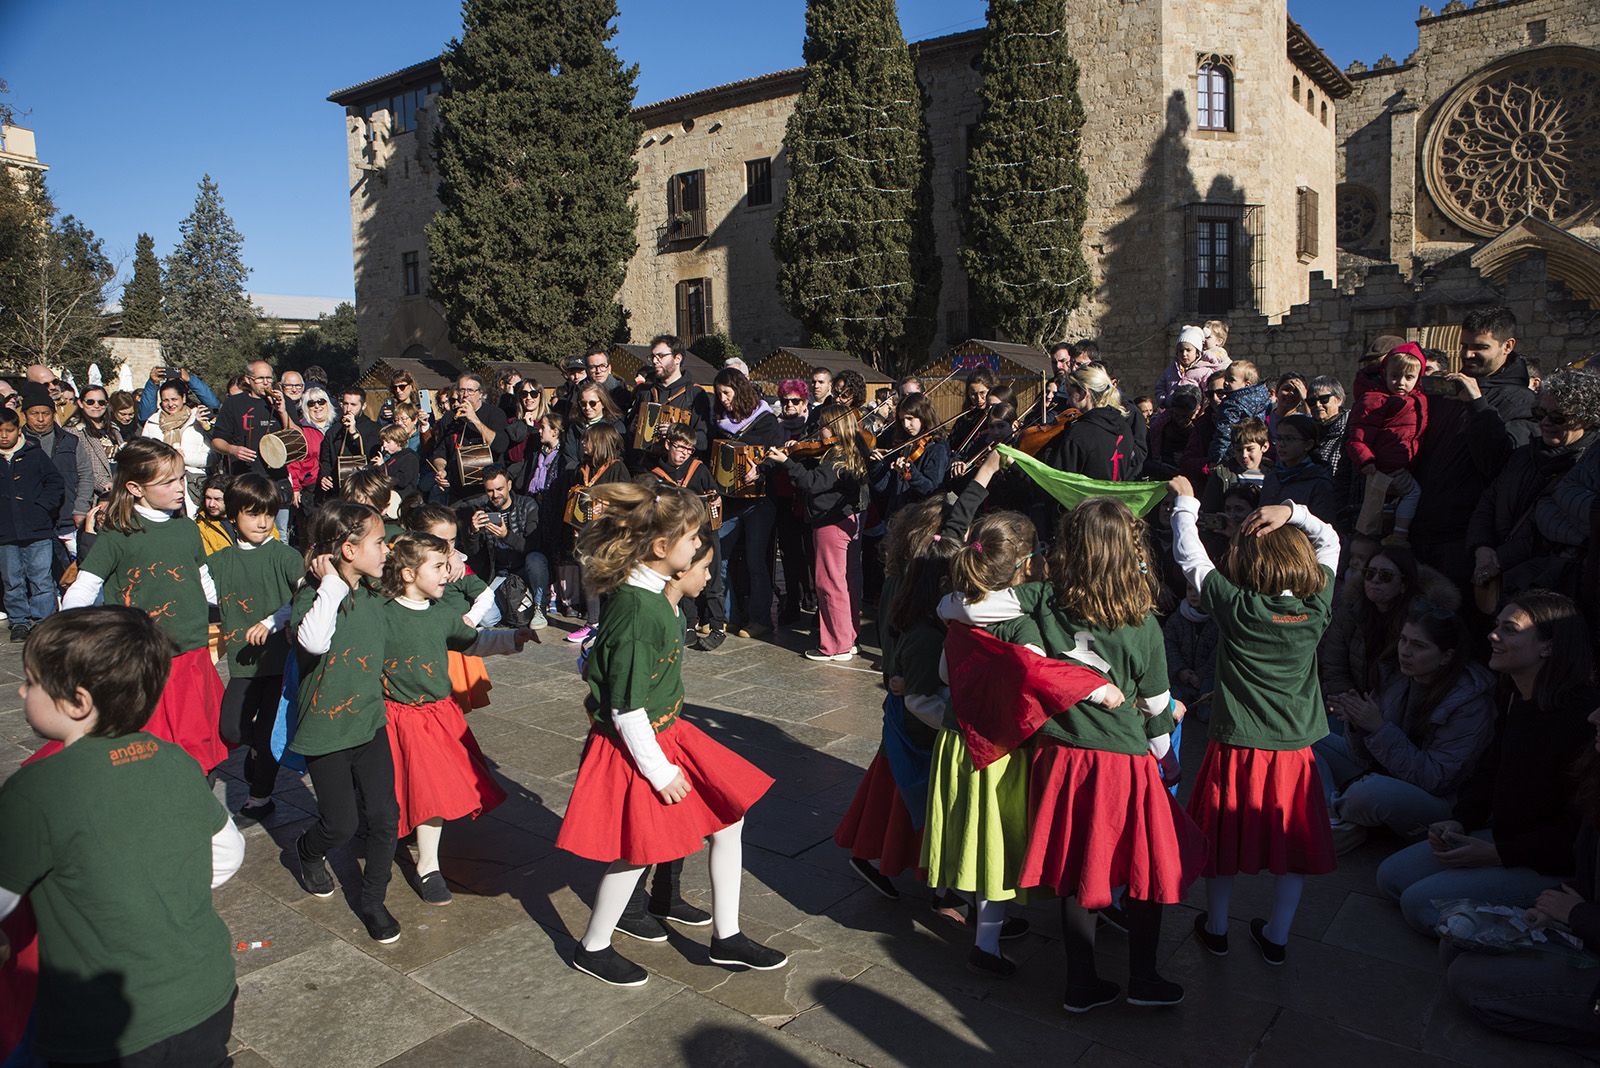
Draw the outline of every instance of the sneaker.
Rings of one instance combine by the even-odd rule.
[[[1368,827],[1336,820],[1331,826],[1336,855],[1343,855],[1355,849],[1364,844],[1368,837],[1369,831]]]
[[[702,651],[710,652],[714,651],[724,643],[726,636],[725,630],[718,628],[711,628],[698,638],[694,647]]]
[[[1126,1001],[1128,1005],[1154,1007],[1179,1005],[1184,999],[1184,988],[1179,984],[1156,977],[1147,979],[1142,979],[1130,977]]]
[[[788,962],[787,956],[781,952],[761,945],[740,932],[726,938],[713,937],[710,944],[709,959],[714,963],[758,970],[774,970],[785,966]]]
[[[14,643],[20,643],[25,641],[31,629],[29,625],[25,623],[15,624],[10,628],[10,641]]]
[[[897,900],[900,896],[897,889],[889,878],[883,875],[868,861],[861,858],[851,857],[848,862],[851,868],[873,889],[886,899]]]
[[[1220,935],[1212,934],[1207,927],[1207,913],[1201,912],[1195,917],[1193,930],[1195,939],[1205,949],[1214,956],[1223,957],[1227,956],[1229,951],[1228,941],[1226,932]]]
[[[259,804],[253,804],[248,801],[241,808],[236,815],[237,820],[259,823],[263,821],[272,814],[275,809],[275,803],[269,799]]]
[[[401,926],[384,905],[381,904],[372,909],[363,909],[359,915],[370,937],[381,944],[391,944],[401,937]]]
[[[1062,1007],[1065,1012],[1080,1014],[1088,1012],[1095,1008],[1113,1003],[1122,993],[1121,988],[1113,981],[1100,979],[1086,989],[1077,991],[1069,987],[1063,999]]]
[[[666,941],[669,933],[657,918],[645,912],[634,912],[630,910],[623,913],[616,926],[616,930],[628,936],[641,941],[657,943]]]
[[[450,904],[453,899],[452,895],[441,872],[435,871],[420,876],[418,882],[418,893],[422,901],[431,905],[441,906]]]
[[[593,626],[587,625],[567,635],[565,640],[570,643],[581,643],[591,636],[595,629]]]
[[[800,611],[805,614],[816,614],[818,610],[817,600],[815,594],[807,593],[802,595],[800,605]]]
[[[547,616],[541,611],[535,610],[531,616],[528,623],[529,627],[536,630],[546,628],[549,624]]]
[[[1099,920],[1107,926],[1125,935],[1128,933],[1128,922],[1125,912],[1120,906],[1112,905],[1098,911]]]
[[[576,948],[571,965],[576,969],[592,976],[609,985],[620,987],[637,987],[645,984],[650,976],[643,968],[623,957],[609,946],[597,951],[586,950],[580,945]]]
[[[1252,940],[1258,948],[1265,963],[1272,966],[1280,966],[1286,962],[1286,945],[1273,942],[1266,938],[1264,933],[1265,921],[1260,919],[1252,919],[1250,923],[1250,935]]]
[[[670,920],[683,926],[698,927],[708,926],[712,921],[711,914],[694,906],[683,899],[679,898],[670,902],[663,908],[653,901],[647,906],[649,915],[657,920]]]
[[[296,840],[295,847],[299,870],[299,881],[305,891],[316,897],[325,899],[334,895],[335,885],[324,858],[309,857],[304,848],[304,833]]]
[[[1008,979],[1015,975],[1018,967],[1016,963],[1002,955],[989,953],[976,946],[970,950],[967,962],[967,970],[993,978]]]
[[[803,655],[809,660],[824,662],[847,662],[855,658],[858,652],[858,647],[853,645],[848,650],[835,654],[828,654],[819,649],[807,650]]]
[[[771,627],[760,623],[751,622],[741,626],[735,631],[736,635],[743,638],[754,639],[763,637],[771,632]]]

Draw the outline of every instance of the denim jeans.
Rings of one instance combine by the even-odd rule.
[[[1472,868],[1451,868],[1443,866],[1435,859],[1430,843],[1423,841],[1407,847],[1392,855],[1379,866],[1376,878],[1379,888],[1399,903],[1403,916],[1410,925],[1421,933],[1434,936],[1439,911],[1434,902],[1460,898],[1522,908],[1531,907],[1541,892],[1561,886],[1563,878],[1543,875],[1529,868],[1480,867]],[[1491,832],[1484,830],[1475,832],[1471,836],[1487,841],[1492,840]]]
[[[1520,954],[1508,955],[1460,952],[1447,961],[1446,986],[1483,1024],[1521,1039],[1586,1047],[1600,1046],[1600,1021],[1593,1008],[1600,972],[1550,955]]]
[[[537,551],[528,551],[524,559],[523,565],[519,573],[526,583],[532,595],[534,612],[543,612],[551,582],[550,564],[545,554]]]
[[[1384,827],[1401,837],[1414,838],[1423,835],[1430,824],[1451,818],[1451,800],[1433,795],[1415,785],[1387,775],[1369,771],[1352,755],[1347,737],[1330,735],[1312,745],[1331,815],[1347,823],[1368,827]]]
[[[12,626],[36,624],[51,614],[58,606],[51,568],[55,547],[53,538],[46,537],[32,542],[0,545],[0,570],[3,574],[5,611]]]
[[[769,565],[769,549],[776,517],[776,506],[770,498],[762,498],[748,504],[732,506],[718,533],[722,563],[721,568],[723,589],[727,592],[727,620],[734,626],[748,622],[768,627],[772,626],[772,583]],[[748,601],[740,606],[732,595],[733,586],[728,579],[728,561],[742,541],[743,557],[748,579]]]

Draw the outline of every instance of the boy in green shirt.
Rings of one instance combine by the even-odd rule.
[[[24,651],[25,681],[19,690],[28,724],[39,735],[62,744],[59,751],[23,766],[0,789],[0,919],[27,897],[37,917],[41,963],[36,1022],[36,1052],[49,1061],[225,1065],[236,988],[227,929],[214,910],[210,891],[236,873],[244,855],[244,840],[212,793],[198,764],[179,747],[142,731],[164,687],[175,648],[144,610],[106,605],[62,611],[35,627]],[[9,945],[0,934],[0,963],[9,955]]]

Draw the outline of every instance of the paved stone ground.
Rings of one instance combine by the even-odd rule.
[[[747,932],[790,953],[791,967],[769,973],[732,973],[707,962],[708,928],[680,931],[658,946],[617,938],[623,950],[654,973],[645,988],[615,991],[571,970],[565,962],[585,924],[601,866],[558,852],[553,845],[586,733],[571,646],[552,628],[547,645],[492,663],[492,705],[470,719],[511,797],[477,822],[451,825],[443,836],[444,869],[457,894],[449,908],[426,907],[397,872],[388,900],[405,933],[389,947],[371,943],[343,898],[313,899],[298,889],[285,853],[315,808],[305,784],[284,773],[270,825],[249,827],[246,865],[215,899],[236,940],[271,940],[271,948],[238,953],[237,1062],[242,1068],[391,1065],[938,1065],[1010,1062],[1094,1065],[1535,1065],[1576,1063],[1562,1053],[1501,1038],[1478,1026],[1442,992],[1435,946],[1407,929],[1372,881],[1386,847],[1374,842],[1342,860],[1338,873],[1309,881],[1284,968],[1263,964],[1244,936],[1244,920],[1263,913],[1271,888],[1267,879],[1241,879],[1234,901],[1234,953],[1224,961],[1203,954],[1187,936],[1202,888],[1166,916],[1161,956],[1164,972],[1187,986],[1187,1001],[1175,1010],[1138,1010],[1119,1004],[1069,1019],[1058,1007],[1065,972],[1053,902],[1027,907],[1035,932],[1007,949],[1022,966],[1011,982],[986,981],[963,968],[970,936],[929,909],[925,889],[904,880],[900,902],[884,901],[854,877],[830,838],[878,741],[881,697],[866,659],[851,668],[805,662],[803,635],[784,634],[784,647],[732,638],[715,654],[691,653],[685,670],[690,718],[777,778],[747,821],[743,913]],[[10,687],[0,695],[0,779],[36,745]],[[1104,974],[1123,981],[1127,964],[1122,936],[1102,930],[1099,947]],[[685,867],[687,895],[709,906],[703,853]],[[244,800],[236,757],[217,786],[232,810]],[[356,861],[348,849],[330,858],[347,895],[358,885]],[[0,646],[0,676],[20,675],[19,646]],[[1191,777],[1204,744],[1196,723],[1183,749]]]

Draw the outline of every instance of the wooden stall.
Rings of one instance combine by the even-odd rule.
[[[388,359],[379,358],[372,361],[361,371],[356,383],[367,391],[365,406],[367,415],[374,420],[380,420],[381,411],[389,397],[391,384],[395,376],[402,372],[408,372],[416,382],[418,390],[431,394],[443,388],[453,387],[461,369],[454,361],[437,357],[430,357],[418,359],[397,357]],[[332,398],[337,413],[338,398],[335,394]]]
[[[987,369],[994,377],[997,385],[1010,385],[1018,412],[1025,414],[1038,400],[1040,391],[1053,368],[1047,353],[1026,345],[979,339],[971,339],[952,347],[941,357],[917,373],[939,420],[949,419],[958,413],[964,405],[965,376],[976,369]]]
[[[632,387],[640,376],[648,377],[651,370],[650,346],[643,344],[616,344],[609,351],[612,374],[620,377]],[[711,392],[717,369],[704,359],[687,350],[683,355],[682,370],[704,391]]]
[[[779,383],[786,379],[800,379],[806,381],[809,389],[811,375],[818,369],[825,369],[836,376],[843,371],[852,370],[861,375],[866,384],[866,402],[872,404],[877,389],[895,384],[891,376],[843,352],[790,346],[777,349],[751,366],[751,378],[766,397],[776,396]]]

